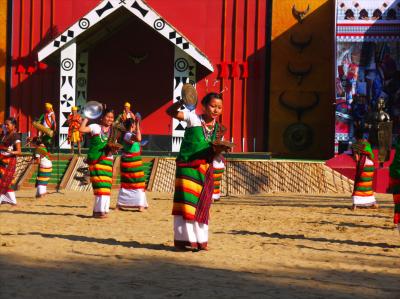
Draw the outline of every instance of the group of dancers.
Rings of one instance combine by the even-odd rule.
[[[5,121],[1,128],[0,141],[0,204],[4,203],[12,205],[17,205],[17,200],[15,194],[15,181],[16,177],[15,174],[17,166],[17,156],[21,155],[21,138],[17,128],[17,119],[13,117],[9,117]],[[37,198],[45,196],[47,192],[47,185],[52,172],[52,163],[50,159],[49,149],[51,142],[49,136],[45,135],[39,138],[31,138],[28,142],[35,145],[34,159],[31,159],[39,165],[36,180],[36,196]],[[51,104],[46,103],[46,112],[39,119],[45,127],[50,128],[55,122],[54,112],[50,111],[52,108]]]
[[[89,119],[84,119],[81,124],[79,130],[80,132],[89,134],[90,142],[87,158],[87,162],[89,166],[90,177],[95,197],[95,202],[93,212],[93,216],[99,218],[106,218],[110,207],[110,199],[112,183],[114,154],[120,149],[110,142],[114,121],[114,111],[111,109],[105,109],[99,123],[88,124]],[[144,211],[148,206],[145,191],[146,185],[143,161],[141,155],[141,140],[140,119],[128,111],[124,111],[118,121],[122,124],[125,130],[122,138],[121,163],[120,167],[121,187],[118,196],[117,205],[117,209],[136,208],[140,211]],[[124,107],[131,106],[127,102]]]
[[[223,130],[218,120],[222,112],[222,99],[219,93],[208,93],[202,101],[203,113],[199,114],[182,110],[183,102],[179,101],[171,105],[167,110],[168,115],[182,121],[187,121],[187,126],[179,154],[176,161],[176,179],[172,213],[174,217],[174,244],[176,248],[184,250],[189,249],[206,250],[208,241],[208,225],[209,213],[212,201],[219,199],[221,179],[225,165],[222,153],[224,147],[214,145],[213,140],[222,139]],[[93,187],[95,198],[93,217],[104,218],[109,214],[112,179],[113,155],[117,149],[108,142],[113,130],[114,112],[110,109],[105,109],[99,124],[88,124],[88,119],[83,119],[79,132],[90,134],[90,144],[87,157],[91,181]],[[145,183],[143,164],[141,156],[141,138],[140,121],[126,109],[117,121],[123,123],[126,131],[122,139],[121,170],[121,187],[118,195],[117,208],[138,208],[141,212],[148,207],[145,192]]]
[[[203,114],[180,109],[184,106],[183,100],[176,102],[167,109],[167,115],[188,123],[176,164],[176,178],[172,212],[174,219],[174,244],[177,249],[207,250],[209,213],[212,202],[220,197],[221,180],[225,167],[225,161],[221,153],[227,148],[216,145],[213,141],[223,139],[224,127],[218,123],[223,105],[221,93],[208,93],[202,101]],[[131,111],[129,103],[125,103],[123,112],[116,118],[113,109],[104,109],[99,122],[89,124],[89,119],[81,117],[77,112],[77,108],[73,106],[69,119],[70,129],[68,140],[73,148],[74,143],[80,144],[83,134],[89,134],[89,147],[86,159],[94,194],[93,218],[106,218],[110,209],[110,199],[113,175],[114,155],[121,150],[121,183],[116,206],[117,210],[134,208],[144,212],[148,207],[145,190],[146,184],[143,161],[141,155],[141,145],[142,135],[140,125],[140,118]],[[0,158],[0,193],[1,203],[18,204],[13,188],[17,157],[21,152],[21,139],[17,131],[17,121],[13,118],[7,118],[1,139]],[[28,141],[36,145],[35,156],[39,164],[37,179],[37,198],[46,195],[46,186],[51,174],[52,165],[49,151],[53,143],[51,137],[41,132],[37,138],[32,138]],[[46,103],[45,107],[46,111],[39,120],[44,127],[56,131],[56,122],[51,104]],[[119,140],[123,148],[117,147],[110,141],[116,121],[124,127],[123,133]]]
[[[175,102],[165,111],[168,115],[181,121],[185,121],[187,125],[179,153],[176,160],[176,174],[172,213],[174,220],[174,246],[181,250],[206,250],[208,245],[208,226],[211,203],[220,196],[221,179],[225,166],[223,154],[227,149],[214,141],[223,140],[224,128],[219,122],[223,107],[223,101],[220,93],[208,93],[201,101],[203,112],[199,114],[181,109],[184,104],[182,100]],[[79,129],[71,132],[71,137],[81,138],[81,134],[89,134],[90,143],[87,158],[91,182],[95,196],[93,212],[93,217],[106,218],[110,209],[110,199],[112,183],[114,154],[121,149],[121,183],[116,208],[121,209],[134,208],[144,211],[148,206],[145,190],[146,186],[141,150],[142,135],[140,125],[140,119],[130,111],[130,104],[126,103],[123,112],[116,118],[125,128],[121,141],[122,149],[109,142],[112,134],[115,115],[113,109],[104,109],[99,123],[88,124],[89,120],[74,116],[70,118],[79,123]],[[357,166],[353,196],[353,209],[362,206],[378,207],[373,193],[374,159],[370,144],[360,131],[353,146],[354,158]],[[15,119],[9,118],[5,121],[6,133],[2,135],[0,153],[0,184],[1,200],[16,205],[15,192],[10,188],[16,164],[16,156],[21,155],[21,142],[18,137]],[[400,143],[397,144],[395,157],[390,168],[391,183],[395,205],[394,223],[399,224],[400,216]],[[52,165],[42,137],[37,144],[38,148],[36,154],[40,162],[38,177],[46,178]],[[50,128],[54,121],[51,111],[47,111],[43,119],[49,121]],[[78,128],[75,123],[74,128]]]

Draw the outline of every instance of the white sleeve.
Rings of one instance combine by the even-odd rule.
[[[190,127],[201,126],[201,123],[199,115],[197,115],[194,111],[190,112],[190,111],[185,110],[183,111],[182,111],[184,115],[184,119],[183,119],[187,124],[188,129]]]
[[[124,137],[124,141],[129,142],[131,140],[132,134],[131,132],[127,132]]]
[[[190,111],[184,110],[182,112],[184,116],[184,120],[183,118],[184,121],[189,123],[190,119]]]
[[[101,133],[101,126],[97,124],[90,124],[89,126],[91,135],[97,135]]]

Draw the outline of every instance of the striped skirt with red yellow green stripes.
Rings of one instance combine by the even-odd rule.
[[[199,201],[200,195],[202,191],[205,180],[205,175],[209,167],[209,163],[203,163],[198,166],[190,167],[182,167],[177,164],[176,173],[175,188],[173,204],[173,209],[172,214],[182,216],[186,220],[195,220],[196,211]]]
[[[221,187],[222,177],[225,170],[225,166],[223,162],[215,163],[215,160],[213,164],[214,169],[213,173],[214,181],[214,186],[213,199],[219,200],[221,193]]]
[[[374,195],[373,188],[373,181],[375,168],[373,164],[369,163],[366,162],[364,166],[361,174],[359,179],[353,184],[355,184],[353,194],[353,196],[360,196],[364,197],[368,196],[372,196]]]
[[[132,190],[142,189],[144,190],[146,186],[145,179],[144,168],[141,153],[137,152],[138,153],[125,153],[121,158],[121,188]]]
[[[40,163],[38,171],[38,173],[36,181],[36,186],[40,185],[45,186],[47,186],[51,176],[52,172],[52,168],[51,164],[49,165],[43,165],[43,163]]]
[[[354,185],[354,190],[352,196],[353,203],[354,207],[359,206],[372,206],[376,204],[376,201],[373,190],[374,166],[374,162],[367,157],[365,157],[365,162],[359,161],[357,167],[357,174]]]
[[[98,159],[96,164],[89,165],[90,178],[91,180],[93,190],[95,195],[110,195],[111,193],[112,182],[113,170],[113,157],[111,156],[109,157],[103,156]]]
[[[394,223],[396,224],[400,224],[400,179],[392,178],[390,178],[390,188],[391,188],[393,193],[394,209]]]

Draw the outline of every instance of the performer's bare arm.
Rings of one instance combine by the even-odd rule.
[[[136,120],[136,117],[134,113],[130,110],[129,112],[131,116],[132,119]]]
[[[57,127],[56,120],[54,112],[51,116],[52,120],[53,120],[53,124],[54,124],[53,130],[56,131]]]
[[[140,127],[140,123],[138,120],[136,123],[136,129],[137,127],[136,134],[136,140],[139,142],[141,142],[142,138]]]
[[[140,128],[139,122],[137,120],[136,125],[136,130],[132,135],[130,139],[131,140],[124,140],[129,144],[133,144],[135,142],[141,142],[142,138]]]
[[[10,151],[8,152],[14,155],[20,155],[21,153],[21,142],[19,142],[15,144],[16,148],[16,150],[14,151]]]
[[[180,100],[171,105],[166,111],[166,113],[170,116],[179,120],[182,121],[184,120],[184,113],[181,111],[178,110],[183,106],[183,102],[184,101]]]
[[[80,128],[79,127],[79,132],[84,133],[90,133],[91,131],[90,127],[88,125],[87,127],[88,120],[86,117],[82,122]]]

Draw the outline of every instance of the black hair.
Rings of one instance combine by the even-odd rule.
[[[345,13],[345,19],[355,18],[354,17],[354,13],[351,9],[347,9]]]
[[[103,110],[102,117],[103,117],[109,113],[113,113],[114,115],[114,110],[111,108],[106,108]]]
[[[201,103],[203,106],[207,106],[209,103],[213,98],[217,99],[222,100],[222,97],[220,93],[211,92],[209,93],[205,96],[204,97],[201,102]]]
[[[366,9],[362,9],[359,14],[359,19],[368,18],[369,16],[368,11]]]
[[[354,133],[354,136],[357,140],[362,139],[363,139],[364,134],[364,130],[361,128],[357,128]]]
[[[5,120],[11,122],[11,124],[15,126],[16,127],[17,126],[17,122],[16,118],[12,117],[9,117]]]
[[[39,137],[35,139],[33,140],[35,141],[33,141],[36,146],[44,146],[44,144],[41,138]]]
[[[125,120],[123,124],[125,125],[123,126],[127,129],[125,130],[129,130],[131,127],[134,122],[135,124],[135,120],[133,118],[129,118]]]
[[[382,11],[379,9],[375,9],[373,13],[373,17],[378,19],[382,19]]]

